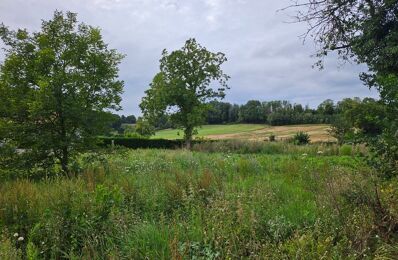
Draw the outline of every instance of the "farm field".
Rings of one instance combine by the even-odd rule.
[[[287,126],[272,126],[261,124],[233,124],[229,125],[205,125],[198,129],[198,133],[197,137],[202,137],[215,140],[223,139],[227,139],[260,140],[264,140],[268,138],[270,134],[274,134],[277,140],[282,140],[291,137],[299,131],[307,132],[310,136],[312,142],[332,142],[336,140],[326,132],[330,126],[326,124],[291,125]],[[171,129],[159,130],[152,138],[181,139],[184,133],[181,130]]]
[[[375,257],[384,244],[376,238],[370,240],[364,233],[372,235],[372,214],[368,205],[345,197],[369,192],[371,186],[366,176],[370,172],[360,156],[343,156],[339,147],[313,146],[293,146],[284,148],[283,153],[264,154],[211,153],[180,150],[118,150],[111,153],[83,154],[78,161],[79,174],[74,178],[57,178],[38,181],[16,180],[3,183],[0,187],[0,229],[3,235],[0,239],[0,259],[16,259],[24,253],[38,257],[33,259],[65,258],[102,259],[237,259],[247,258],[268,259],[365,259],[369,256]],[[325,152],[319,155],[316,151],[321,149]],[[385,255],[391,254],[380,251]]]

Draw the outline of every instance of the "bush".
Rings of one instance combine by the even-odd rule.
[[[352,155],[352,146],[350,145],[342,145],[339,150],[340,150],[339,153],[341,155],[348,156]]]
[[[185,141],[181,139],[172,140],[164,139],[150,139],[143,137],[99,137],[99,146],[111,146],[113,141],[113,145],[136,149],[143,148],[167,149],[177,149],[183,147],[185,143]],[[211,140],[193,140],[191,144],[197,144],[207,142],[214,142]]]
[[[299,132],[298,132],[294,135],[293,140],[292,138],[294,144],[298,145],[302,145],[310,143],[310,138],[309,134],[301,131]]]
[[[270,134],[269,139],[270,142],[272,142],[276,141],[276,136],[274,134]]]

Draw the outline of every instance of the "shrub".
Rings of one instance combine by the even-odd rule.
[[[183,144],[183,140],[178,140],[156,139],[149,139],[133,137],[99,137],[100,146],[109,146],[113,144],[118,146],[122,146],[135,149],[142,148],[151,148],[172,149],[180,148]]]
[[[350,145],[345,145],[347,144],[343,145],[342,145],[339,150],[339,154],[341,155],[348,156],[352,155],[352,146]]]
[[[100,146],[111,146],[113,141],[113,145],[136,149],[142,148],[169,149],[177,149],[183,147],[185,143],[185,141],[181,139],[172,140],[164,139],[149,139],[141,136],[139,137],[126,137],[118,136],[116,137],[99,137],[98,140]],[[193,140],[191,144],[196,144],[208,142],[215,142],[212,140]]]
[[[310,143],[310,137],[308,133],[300,131],[301,132],[298,132],[294,135],[293,140],[292,138],[294,144],[298,145],[302,145]]]
[[[269,139],[270,142],[272,142],[276,141],[276,136],[274,134],[270,134]]]

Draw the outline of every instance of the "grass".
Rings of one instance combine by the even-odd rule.
[[[272,126],[261,124],[233,124],[229,125],[205,125],[198,129],[198,133],[197,137],[204,137],[210,139],[229,139],[252,140],[266,140],[271,134],[275,135],[277,140],[284,140],[291,137],[296,133],[301,131],[306,132],[310,135],[310,137],[313,142],[326,142],[335,141],[335,139],[328,134],[327,130],[330,125],[322,124],[299,125],[283,126]],[[153,138],[178,139],[182,138],[183,134],[182,130],[171,129],[159,130]]]
[[[247,258],[268,259],[366,259],[376,258],[391,259],[398,248],[391,237],[385,240],[373,224],[373,216],[370,207],[356,199],[359,194],[370,194],[371,184],[366,177],[370,172],[361,158],[351,156],[285,154],[252,154],[191,152],[182,150],[117,150],[112,153],[82,155],[78,162],[80,170],[75,178],[56,178],[39,181],[19,180],[4,182],[0,186],[0,259],[15,259],[25,257],[32,259],[49,258],[118,259],[237,259]],[[389,199],[393,198],[386,187],[380,195]]]
[[[262,124],[233,124],[229,125],[205,125],[198,129],[197,137],[206,137],[210,135],[216,135],[233,134],[249,132],[262,129],[267,126]],[[169,129],[161,130],[156,132],[155,136],[153,138],[176,139],[182,138],[183,134],[183,130]]]

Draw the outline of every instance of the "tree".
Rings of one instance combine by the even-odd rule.
[[[249,100],[246,104],[241,106],[240,111],[240,121],[248,123],[264,123],[265,121],[265,114],[261,102],[257,100]]]
[[[145,137],[149,137],[155,133],[155,130],[153,125],[152,125],[146,120],[140,117],[139,117],[136,123],[135,128],[135,132],[141,136]]]
[[[121,117],[120,116],[116,114],[112,114],[111,127],[111,128],[119,133],[122,133],[123,131],[122,125],[123,121]]]
[[[340,146],[350,138],[349,134],[353,135],[354,131],[352,122],[346,120],[343,115],[338,115],[335,119],[331,125],[330,129],[328,129],[329,134],[337,139],[337,142]]]
[[[127,117],[126,115],[124,122],[122,123],[131,124],[135,124],[137,120],[135,116],[133,115],[128,115]]]
[[[335,112],[335,110],[334,101],[330,99],[327,99],[321,103],[317,108],[318,112],[324,115],[329,115],[329,116],[334,114]]]
[[[189,39],[181,49],[174,51],[169,54],[166,50],[163,50],[160,62],[160,72],[156,74],[140,105],[145,118],[152,122],[164,114],[168,114],[174,125],[184,129],[184,138],[186,143],[186,147],[190,148],[192,138],[195,133],[197,127],[203,124],[207,112],[209,108],[207,102],[218,99],[222,99],[225,95],[225,90],[228,89],[227,82],[229,76],[225,74],[220,66],[227,60],[224,54],[220,52],[212,53],[197,43],[195,39]],[[217,81],[219,84],[218,90],[209,86],[213,81]]]
[[[232,105],[231,104],[226,102],[212,101],[213,102],[209,102],[209,108],[208,113],[206,119],[206,123],[211,124],[222,124],[230,122],[229,113],[231,109]]]
[[[5,45],[5,60],[0,69],[0,94],[3,106],[0,107],[0,118],[3,135],[0,139],[11,140],[16,143],[17,147],[24,148],[33,165],[47,167],[59,162],[64,173],[69,173],[68,165],[71,159],[77,152],[86,150],[94,145],[96,135],[103,132],[104,128],[110,125],[113,116],[107,111],[111,109],[118,110],[124,83],[118,79],[118,66],[124,56],[107,46],[102,39],[99,29],[82,23],[78,24],[77,15],[71,12],[63,13],[56,10],[51,21],[43,21],[40,32],[30,33],[25,30],[10,31],[5,25],[0,25],[0,35]]]
[[[309,28],[305,36],[312,36],[319,47],[317,55],[320,59],[317,64],[322,68],[322,58],[331,52],[335,52],[344,60],[352,60],[358,63],[365,63],[369,70],[359,76],[367,86],[376,88],[380,92],[381,103],[385,105],[386,114],[383,121],[379,121],[383,129],[382,133],[376,138],[372,135],[367,142],[380,161],[385,163],[381,170],[388,172],[389,177],[398,175],[398,92],[398,50],[397,46],[398,38],[398,4],[396,0],[330,0],[326,1],[312,0],[305,0],[294,3],[293,7],[298,7],[297,22],[305,22],[309,24]]]
[[[342,144],[349,141],[353,141],[355,135],[354,132],[356,126],[355,122],[357,114],[353,111],[360,111],[358,108],[362,101],[358,98],[350,99],[352,98],[346,98],[341,101],[337,102],[335,109],[335,111],[337,114],[331,125],[331,127],[328,131],[331,135],[337,139],[338,144]]]
[[[238,122],[239,118],[239,109],[240,111],[239,105],[235,104],[233,105],[231,105],[230,110],[229,108],[228,115],[229,120],[230,124],[232,122]]]

